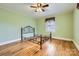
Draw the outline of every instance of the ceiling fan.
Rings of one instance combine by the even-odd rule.
[[[30,6],[31,8],[35,8],[35,12],[41,11],[42,12],[46,11],[45,10],[44,8],[48,7],[49,5],[45,3],[37,3],[35,4]]]

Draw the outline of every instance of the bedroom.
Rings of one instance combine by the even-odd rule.
[[[53,55],[62,56],[62,55],[64,56],[68,55],[66,56],[72,56],[74,55],[79,56],[79,36],[78,38],[79,32],[79,28],[78,24],[79,20],[78,21],[79,17],[79,8],[78,10],[79,5],[76,3],[47,3],[49,6],[45,8],[45,11],[44,12],[40,12],[40,11],[35,12],[35,8],[31,8],[30,6],[34,4],[32,3],[9,3],[11,4],[7,3],[0,3],[0,54],[1,56],[6,55],[22,55],[29,56],[34,55],[49,56]],[[34,37],[39,36],[38,39],[40,39],[42,35],[42,37],[48,36],[48,37],[50,40],[50,33],[46,31],[46,27],[45,23],[46,24],[45,20],[48,18],[52,18],[50,17],[55,17],[55,32],[51,32],[52,36],[51,37],[52,37],[52,41],[48,40],[47,39],[43,45],[42,43],[42,49],[40,49],[40,47],[41,45],[33,43],[33,41],[28,42],[27,40],[21,40],[22,36],[21,38],[21,28],[23,28],[29,26],[30,26],[35,29],[35,33],[34,31],[32,32],[36,34],[34,35],[36,36]],[[71,53],[66,53],[66,52],[70,52]],[[56,52],[53,51],[57,50],[56,51]],[[32,40],[34,39],[33,37]],[[21,42],[22,41],[24,42]]]

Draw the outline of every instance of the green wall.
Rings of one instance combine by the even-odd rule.
[[[64,38],[68,38],[72,39],[73,37],[73,13],[71,12],[66,12],[68,13],[64,13],[54,16],[56,17],[55,21],[56,19],[56,29],[55,33],[51,33],[54,35],[52,36]],[[41,18],[37,20],[38,26],[38,32],[39,34],[48,35],[48,34],[45,30],[45,22],[44,24],[46,16],[45,18]],[[51,17],[53,17],[52,15]]]
[[[21,31],[20,33],[21,29],[20,31],[21,27],[28,26],[28,25],[32,26],[36,28],[36,22],[34,18],[30,16],[27,15],[25,16],[19,13],[17,13],[11,12],[2,8],[0,8],[0,42],[4,42],[14,40],[20,38],[21,33],[20,35]]]
[[[44,24],[45,20],[46,17],[44,17],[36,19],[30,16],[26,15],[26,16],[17,12],[18,13],[11,12],[2,8],[0,8],[0,42],[3,42],[13,40],[20,38],[20,31],[21,27],[28,26],[29,25],[35,27],[36,31],[36,35],[37,33],[40,34],[45,35],[49,35],[49,33],[45,31],[45,22]],[[56,32],[51,34],[53,34],[53,36],[57,37],[68,38],[73,39],[73,12],[66,12],[68,13],[64,13],[56,15],[55,14],[56,20],[55,18],[56,22]],[[54,17],[52,15],[48,17]],[[75,31],[77,30],[78,31],[76,28]],[[75,37],[77,35],[76,33]],[[79,39],[77,38],[76,38],[77,40]]]
[[[77,9],[75,9],[73,14],[74,18],[74,24],[73,22],[74,28],[73,27],[74,30],[74,41],[77,42],[75,43],[79,45],[79,10]]]
[[[40,34],[44,35],[48,35],[48,34],[45,30],[45,23],[43,22],[45,22],[44,18],[39,18],[39,20],[38,18],[36,22],[37,24],[37,29],[38,31],[37,32],[40,36]]]

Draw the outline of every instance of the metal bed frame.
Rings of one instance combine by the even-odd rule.
[[[35,28],[34,28],[30,26],[27,26],[22,28],[21,26],[21,42],[25,41],[23,40],[28,38],[23,35],[27,34],[31,33],[32,35],[28,37],[30,39],[28,40],[32,42],[40,45],[40,49],[42,49],[42,44],[47,41],[50,37],[45,37],[47,36],[43,37],[42,35],[35,35]],[[27,35],[27,36],[28,36],[29,35]],[[38,38],[39,38],[39,39],[38,40]]]

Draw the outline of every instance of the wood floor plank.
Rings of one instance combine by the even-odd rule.
[[[43,46],[42,50],[40,50],[40,46],[39,45],[34,43],[30,41],[25,41],[21,43],[22,42],[16,42],[16,44],[12,44],[14,43],[2,46],[0,46],[0,55],[3,56],[79,56],[79,52],[75,46],[72,41],[68,41],[55,39],[52,39],[51,43],[49,40],[45,42],[42,46]]]

